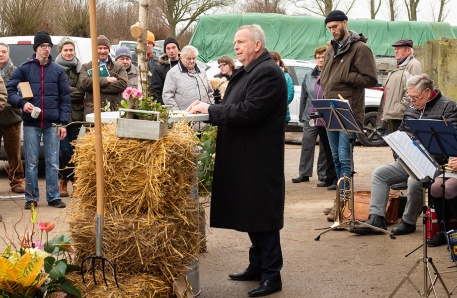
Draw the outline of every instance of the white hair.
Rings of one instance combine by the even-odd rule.
[[[196,54],[194,55],[198,56],[198,49],[191,45],[186,45],[188,46],[183,47],[180,53],[181,57],[185,57],[191,53]]]

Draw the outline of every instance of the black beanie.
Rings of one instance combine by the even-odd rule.
[[[348,18],[345,14],[345,13],[339,10],[334,10],[330,12],[325,19],[325,24],[326,24],[333,21],[341,21],[348,20]]]
[[[176,44],[177,47],[179,51],[181,50],[178,42],[175,38],[171,37],[167,37],[164,42],[163,48],[164,52],[166,51],[166,47],[169,43],[173,43]]]
[[[44,43],[48,43],[52,46],[53,44],[50,35],[45,31],[40,31],[38,32],[37,32],[34,38],[34,42],[33,47],[34,51],[36,51],[36,48],[40,45]]]

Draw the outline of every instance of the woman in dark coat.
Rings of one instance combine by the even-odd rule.
[[[238,29],[234,41],[237,58],[243,65],[230,80],[222,104],[209,105],[201,102],[194,102],[187,110],[191,113],[196,112],[209,113],[210,123],[218,126],[215,167],[212,191],[210,226],[247,232],[252,243],[249,253],[249,267],[242,272],[228,275],[233,280],[261,280],[260,284],[254,289],[248,292],[249,296],[264,296],[282,290],[280,271],[283,265],[279,233],[284,223],[284,134],[287,103],[287,87],[283,72],[275,63],[266,49],[263,31],[258,25],[248,25]]]

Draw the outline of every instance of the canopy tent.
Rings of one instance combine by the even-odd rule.
[[[333,38],[325,26],[323,17],[307,16],[293,16],[277,14],[255,13],[248,13],[244,14],[225,14],[201,16],[190,43],[199,50],[199,60],[206,62],[217,59],[225,54],[235,58],[233,47],[233,38],[238,27],[249,24],[259,24],[265,32],[268,50],[279,52],[283,58],[307,60],[313,59],[314,48],[325,44]],[[412,39],[415,45],[423,45],[426,41],[444,37],[455,38],[455,34],[448,23],[425,22],[413,22],[401,21],[395,22],[367,19],[350,19],[348,25],[349,29],[365,35],[368,39],[367,43],[371,48],[374,54],[380,56],[392,56],[394,52],[391,44],[400,39]]]

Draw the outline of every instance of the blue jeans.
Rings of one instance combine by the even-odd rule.
[[[349,178],[351,178],[351,167],[350,144],[350,139],[349,135],[345,132],[341,131],[327,131],[330,146],[333,158],[334,165],[336,170],[337,178],[340,179],[345,175]],[[347,189],[351,186],[347,183],[341,183],[340,190]]]
[[[73,124],[68,126],[67,127],[67,135],[64,139],[60,141],[60,154],[61,152],[60,166],[62,179],[73,181],[74,179],[74,164],[70,163],[74,150],[74,146],[70,143],[77,139],[81,125]]]
[[[38,201],[40,197],[39,195],[38,178],[38,167],[40,147],[41,138],[43,137],[45,163],[46,195],[47,203],[60,198],[60,194],[58,182],[59,160],[59,153],[60,141],[57,133],[58,129],[57,127],[42,128],[31,126],[23,126],[23,142],[25,158],[25,177],[26,181],[25,186],[25,199],[28,201]]]

